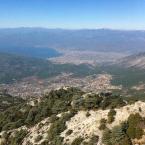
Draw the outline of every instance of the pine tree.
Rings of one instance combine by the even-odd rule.
[[[111,131],[109,129],[105,129],[103,133],[102,142],[106,145],[112,145],[111,140],[110,142],[111,136]]]

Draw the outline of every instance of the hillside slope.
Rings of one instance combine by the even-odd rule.
[[[0,83],[9,83],[20,80],[27,77],[31,77],[34,76],[42,78],[48,78],[54,76],[56,76],[62,73],[71,73],[75,75],[84,75],[90,73],[92,70],[92,68],[87,65],[82,64],[82,65],[64,64],[55,64],[51,62],[44,59],[42,59],[27,57],[22,56],[6,53],[0,53]]]
[[[127,68],[133,67],[131,68],[145,69],[145,53],[141,53],[133,55],[132,55],[124,58],[119,61],[118,64],[122,66],[129,67]]]
[[[24,102],[24,100],[20,98],[12,96],[9,94],[2,91],[0,91],[0,112],[5,110],[9,108],[10,107],[20,104]]]
[[[50,93],[45,95],[43,100],[36,100],[33,102],[14,107],[12,112],[12,108],[0,114],[0,141],[1,145],[63,145],[109,145],[107,144],[114,145],[116,141],[120,145],[133,145],[139,142],[141,143],[145,143],[144,132],[145,126],[144,128],[145,121],[143,117],[145,117],[145,103],[140,101],[134,102],[133,100],[117,95],[117,96],[110,93],[102,93],[98,94],[90,93],[86,93],[76,88],[69,88],[65,87],[60,89],[51,91]]]

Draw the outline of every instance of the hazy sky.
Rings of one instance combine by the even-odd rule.
[[[60,28],[69,28],[73,29],[84,28],[103,28],[126,29],[145,29],[145,0],[0,0],[0,27],[37,27]]]

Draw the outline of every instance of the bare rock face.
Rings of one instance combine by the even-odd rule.
[[[100,121],[102,118],[107,119],[107,117],[109,110],[99,110],[97,111],[89,111],[90,115],[88,118],[86,115],[86,111],[79,111],[71,120],[66,123],[67,125],[67,129],[63,132],[62,132],[61,136],[64,137],[64,142],[70,144],[77,136],[81,136],[82,138],[86,139],[86,142],[92,135],[96,135],[99,136],[99,140],[98,145],[101,145],[102,143],[102,135],[103,131],[99,130]],[[117,109],[115,109],[116,113],[115,119],[113,123],[111,124],[107,124],[107,126],[110,130],[111,129],[115,126],[119,125],[122,122],[126,121],[130,115],[130,114],[139,113],[140,113],[141,116],[145,117],[145,103],[140,101],[139,101],[134,104],[125,106],[121,108]],[[66,136],[66,132],[69,130],[73,130],[72,134],[68,136]],[[143,109],[142,110],[142,112],[139,112],[139,108]]]
[[[87,141],[94,135],[99,136],[99,140],[97,145],[102,145],[102,135],[103,131],[99,129],[100,121],[102,118],[107,119],[107,114],[108,116],[109,109],[105,110],[100,110],[93,110],[89,111],[89,116],[86,115],[87,111],[80,111],[68,121],[66,123],[66,127],[67,127],[62,133],[61,131],[60,137],[63,137],[64,139],[64,143],[66,143],[69,145],[73,142],[73,140],[79,137],[81,137],[85,140],[83,141]],[[47,133],[51,124],[49,121],[49,118],[45,118],[45,119],[41,121],[41,122],[30,128],[23,126],[22,127],[17,129],[17,130],[24,129],[28,131],[28,132],[27,136],[23,139],[22,145],[27,145],[28,143],[37,145],[40,144],[46,140],[47,140]],[[123,107],[115,109],[116,113],[114,122],[111,124],[106,124],[109,129],[111,129],[115,126],[120,124],[122,122],[127,120],[130,114],[133,114],[138,113],[143,117],[145,117],[145,102],[143,102],[139,101],[135,103],[130,105],[127,105]],[[2,144],[4,140],[3,138],[0,138],[0,144]],[[71,134],[65,134],[70,130],[71,130]],[[145,140],[145,137],[143,136],[142,140]],[[15,130],[11,130],[11,132],[17,131]],[[2,136],[3,132],[2,133],[1,131],[0,136]],[[61,115],[62,114],[58,114],[59,118]],[[142,111],[140,112],[139,110],[141,109]],[[36,140],[39,138],[40,138],[40,140]],[[40,137],[41,135],[41,139]]]

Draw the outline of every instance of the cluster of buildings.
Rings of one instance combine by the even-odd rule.
[[[27,78],[19,82],[17,82],[13,84],[1,84],[0,86],[0,90],[2,90],[14,96],[19,96],[23,98],[24,99],[37,97],[41,97],[44,93],[48,92],[53,89],[55,89],[66,86],[73,87],[77,87],[85,91],[91,91],[96,92],[105,90],[120,89],[121,89],[121,86],[115,86],[111,85],[111,82],[112,76],[107,74],[104,74],[89,76],[81,78],[77,77],[73,77],[72,74],[63,74],[58,76],[57,76],[50,79],[39,79],[35,77]]]

